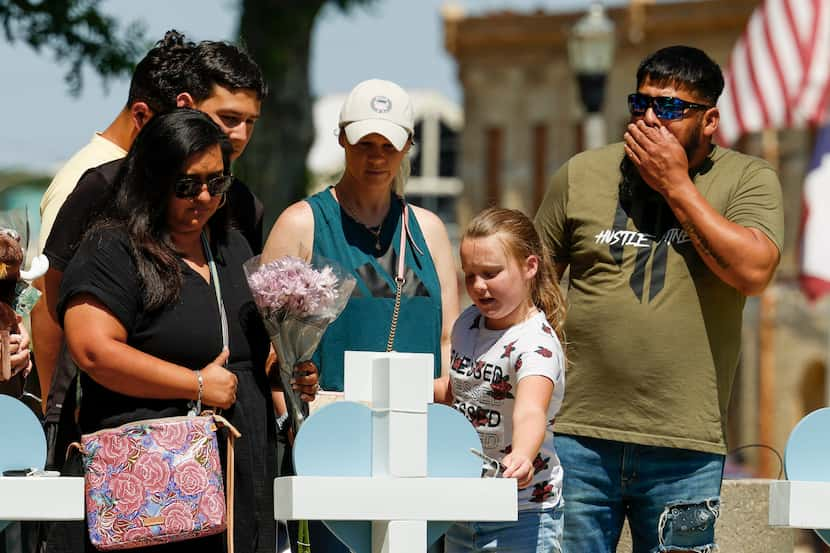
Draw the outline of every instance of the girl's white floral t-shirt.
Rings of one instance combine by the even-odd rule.
[[[531,485],[519,491],[519,510],[536,510],[553,508],[560,501],[562,485],[562,469],[553,444],[553,421],[563,401],[565,384],[564,365],[564,354],[558,338],[541,311],[525,321],[504,330],[490,330],[485,327],[484,318],[475,306],[470,306],[460,316],[453,327],[452,340],[452,360],[450,374],[452,386],[454,407],[467,417],[478,431],[485,454],[498,460],[510,452],[513,428],[512,417],[518,380],[533,375],[540,375],[550,379],[555,386],[548,410],[545,437],[539,453],[533,461],[535,472]]]

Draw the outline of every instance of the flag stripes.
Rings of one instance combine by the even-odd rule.
[[[830,0],[765,0],[753,12],[744,31],[731,52],[725,77],[725,88],[718,104],[721,116],[718,134],[718,143],[730,145],[746,132],[756,132],[768,128],[787,128],[823,122],[830,100]]]
[[[827,238],[830,227],[830,126],[824,126],[817,135],[815,148],[804,184],[802,195],[802,217],[799,231],[800,241],[799,245],[800,263],[799,277],[802,290],[807,297],[813,301],[830,292],[830,249]]]

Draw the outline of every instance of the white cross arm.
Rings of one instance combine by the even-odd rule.
[[[437,478],[317,477],[304,476],[279,478],[275,480],[275,518],[283,520],[364,520],[387,521],[403,520],[414,521],[506,521],[517,520],[517,488],[515,479]]]
[[[80,477],[0,477],[0,520],[26,521],[65,520],[84,520],[84,479]]]
[[[810,481],[786,481],[780,480],[771,482],[769,492],[769,522],[770,526],[812,529],[830,529],[830,510],[826,509],[830,501],[830,482]]]

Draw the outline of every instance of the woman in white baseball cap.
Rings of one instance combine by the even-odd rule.
[[[451,329],[458,314],[458,296],[456,270],[446,229],[440,219],[430,211],[408,204],[403,197],[403,186],[409,174],[408,153],[413,141],[414,115],[410,96],[397,84],[383,80],[373,79],[359,83],[347,96],[340,111],[338,139],[345,152],[345,170],[338,182],[325,190],[287,208],[279,217],[268,237],[262,256],[264,262],[288,255],[309,259],[315,254],[338,261],[357,278],[358,284],[344,312],[327,330],[314,357],[320,371],[320,387],[328,391],[343,391],[343,354],[345,350],[386,351],[388,342],[395,351],[433,353],[435,361],[435,376],[448,373]],[[315,550],[331,552],[348,551],[322,527],[311,522],[311,540]],[[400,313],[395,333],[390,332],[397,293],[396,277],[400,277]],[[404,263],[398,263],[402,250]]]
[[[270,232],[262,257],[265,262],[287,254],[309,259],[314,254],[338,261],[358,278],[358,288],[342,316],[329,327],[317,353],[323,369],[321,388],[342,391],[343,348],[382,351],[386,349],[396,288],[397,262],[402,243],[405,262],[400,319],[393,346],[396,351],[434,353],[436,373],[449,362],[449,332],[458,312],[458,300],[456,270],[446,229],[440,219],[430,211],[408,204],[403,197],[403,187],[409,174],[408,153],[413,141],[414,116],[410,96],[398,85],[390,81],[371,79],[360,83],[348,94],[340,110],[338,139],[345,152],[345,170],[339,181],[325,190],[290,206],[281,215]],[[407,240],[400,241],[402,231]]]

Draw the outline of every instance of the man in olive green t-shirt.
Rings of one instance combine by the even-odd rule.
[[[556,449],[564,469],[565,553],[614,553],[624,519],[628,516],[635,552],[650,552],[661,547],[679,551],[704,551],[713,545],[724,459],[726,412],[739,355],[742,311],[746,295],[760,295],[771,279],[779,260],[784,232],[780,184],[774,170],[764,161],[711,144],[720,117],[715,105],[724,85],[720,68],[701,50],[677,45],[653,53],[642,62],[637,73],[637,92],[629,96],[631,118],[622,143],[576,155],[556,173],[535,220],[561,272],[570,267],[566,331],[570,364],[567,374],[569,389],[556,422]]]

